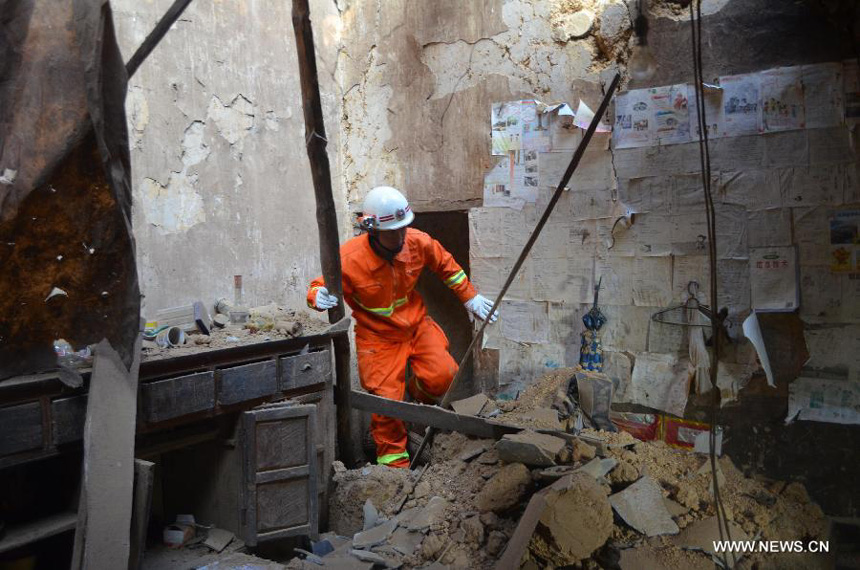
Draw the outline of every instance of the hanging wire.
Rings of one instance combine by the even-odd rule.
[[[704,93],[701,0],[693,0],[690,4],[690,17],[693,53],[694,86],[696,97],[696,109],[699,132],[699,144],[702,180],[705,202],[705,212],[707,221],[710,293],[710,303],[715,315],[711,320],[711,334],[713,350],[713,362],[710,369],[711,392],[713,396],[709,417],[709,456],[720,539],[731,541],[731,533],[719,487],[716,457],[716,429],[718,424],[721,396],[717,381],[719,360],[721,353],[720,337],[721,319],[715,311],[718,306],[717,275],[716,223],[711,183],[711,170]],[[722,553],[722,561],[725,568],[730,568],[727,555]]]

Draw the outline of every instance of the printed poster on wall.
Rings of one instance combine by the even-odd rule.
[[[798,271],[796,251],[794,246],[772,247],[750,248],[750,274],[751,304],[753,309],[760,311],[793,311],[799,308],[798,283]]]
[[[723,89],[723,120],[724,134],[729,137],[756,134],[760,132],[760,116],[759,105],[761,89],[761,83],[759,74],[744,74],[746,75],[724,76],[719,78],[720,85]]]
[[[687,87],[686,83],[672,86],[658,87],[649,89],[651,102],[651,108],[653,112],[653,141],[661,144],[674,144],[690,142],[691,138],[691,124],[688,104]]]
[[[833,210],[829,212],[830,254],[830,265],[832,273],[853,273],[860,274],[860,209],[845,209],[843,210]]]
[[[615,148],[631,148],[648,146],[652,143],[653,135],[651,101],[649,90],[639,89],[617,95],[615,103],[615,123],[613,129]]]
[[[802,74],[802,68],[798,66],[772,69],[761,72],[761,132],[771,132],[800,129],[805,128],[805,113]]]
[[[704,92],[704,115],[707,135],[709,139],[715,139],[724,136],[723,122],[722,118],[723,98],[723,90],[718,88],[711,88],[705,87]],[[693,85],[688,85],[688,112],[691,125],[691,140],[697,142],[701,137],[697,107],[697,94]]]

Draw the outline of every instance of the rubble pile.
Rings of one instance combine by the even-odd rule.
[[[414,471],[372,466],[351,470],[336,462],[330,516],[333,533],[324,537],[324,554],[291,562],[291,568],[523,568],[534,569],[567,567],[593,569],[688,568],[714,569],[721,559],[713,550],[713,541],[720,539],[709,457],[659,441],[638,441],[626,432],[614,433],[585,429],[576,434],[527,428],[494,441],[450,433],[437,434],[430,451],[430,464]],[[825,516],[810,500],[803,486],[747,477],[725,455],[716,460],[719,489],[732,540],[827,540]],[[827,557],[791,553],[757,554],[727,560],[729,566],[740,568],[817,568],[827,563]],[[525,395],[520,404],[525,412],[543,408],[565,381],[557,379]],[[485,413],[494,401],[482,402],[475,413]]]

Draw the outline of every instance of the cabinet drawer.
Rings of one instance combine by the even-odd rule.
[[[331,359],[329,350],[322,351],[280,358],[281,367],[280,390],[288,390],[326,382],[331,377]]]
[[[214,373],[209,371],[143,384],[141,390],[141,411],[144,422],[149,423],[154,423],[190,414],[214,409],[215,403]]]
[[[6,455],[43,447],[43,436],[41,407],[38,401],[24,404],[0,408],[0,451],[0,455]]]
[[[230,405],[271,395],[278,391],[277,364],[274,360],[260,362],[219,370],[220,382],[218,400],[221,405]]]

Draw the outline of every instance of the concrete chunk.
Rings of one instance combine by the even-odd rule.
[[[418,548],[421,544],[424,538],[423,533],[410,531],[405,528],[398,528],[389,541],[389,545],[396,551],[405,556],[411,556]]]
[[[496,448],[499,454],[499,458],[505,462],[512,463],[518,462],[523,464],[541,467],[547,467],[555,465],[555,460],[558,454],[566,444],[564,440],[553,436],[542,434],[529,430],[513,434],[506,434],[501,440],[496,443]]]
[[[475,505],[483,512],[489,511],[501,512],[515,506],[522,498],[531,482],[531,476],[529,470],[521,463],[513,463],[504,467],[494,476],[488,482],[481,490],[476,497]]]
[[[443,520],[445,512],[449,505],[449,501],[437,496],[433,496],[426,506],[407,523],[406,528],[411,531],[425,531],[432,525]]]
[[[635,483],[620,492],[610,496],[609,501],[613,508],[625,522],[639,532],[649,537],[666,534],[677,534],[679,529],[667,509],[659,486],[650,476],[644,476]]]
[[[452,408],[457,414],[476,416],[480,413],[489,400],[487,396],[482,393],[480,393],[473,396],[451,403]]]
[[[396,528],[398,523],[394,520],[390,520],[369,530],[357,533],[353,539],[353,546],[358,549],[366,548],[370,548],[377,545],[385,543],[393,533]]]

